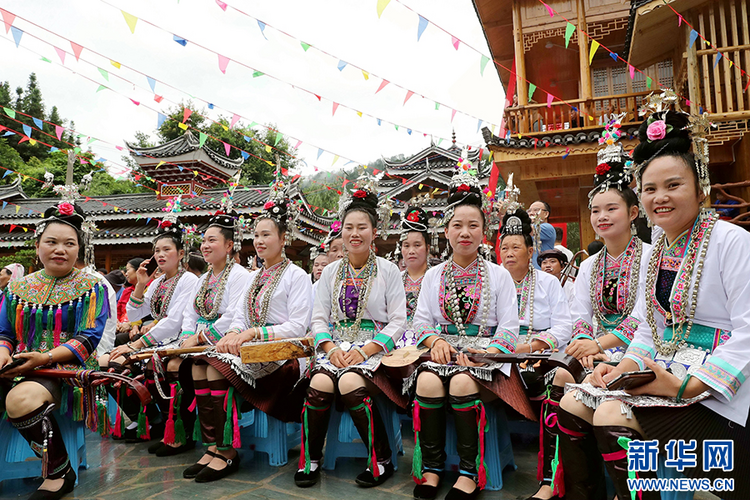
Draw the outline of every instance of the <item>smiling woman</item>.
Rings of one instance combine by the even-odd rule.
[[[44,498],[57,499],[72,491],[76,478],[75,469],[71,466],[56,419],[50,412],[64,400],[75,397],[70,391],[81,393],[81,389],[61,384],[54,379],[23,375],[38,367],[47,366],[78,370],[98,368],[95,352],[110,314],[107,291],[97,278],[74,268],[77,259],[84,251],[82,231],[84,212],[72,203],[62,202],[46,210],[37,230],[36,250],[43,269],[23,278],[10,282],[0,298],[0,369],[17,360],[22,361],[21,365],[0,374],[0,384],[6,394],[4,404],[10,421],[30,444],[32,450],[47,450],[42,457],[42,475],[45,480],[40,488]],[[93,401],[84,408],[83,418],[96,429],[97,411]]]

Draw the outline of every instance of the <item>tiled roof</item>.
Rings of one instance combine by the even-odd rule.
[[[633,36],[633,29],[635,22],[635,18],[638,8],[655,0],[631,0],[630,4],[631,3],[625,41],[623,52],[625,58],[628,59]]]
[[[126,142],[127,147],[138,156],[144,156],[158,158],[164,158],[175,157],[190,152],[200,150],[204,151],[211,159],[222,167],[227,169],[234,170],[240,168],[244,161],[242,157],[231,159],[206,147],[201,147],[198,139],[188,130],[181,136],[173,140],[157,146],[146,148],[138,147]]]
[[[15,198],[21,198],[26,199],[27,197],[22,188],[21,181],[20,177],[17,177],[15,181],[10,184],[4,185],[0,185],[0,200],[9,200]]]
[[[492,145],[500,147],[519,149],[523,148],[532,149],[536,147],[557,146],[562,146],[585,143],[597,143],[601,135],[601,131],[577,132],[573,131],[565,133],[546,135],[537,138],[536,144],[533,138],[526,136],[519,138],[516,135],[509,138],[501,138],[495,135],[485,126],[482,130],[483,138],[488,146]],[[638,130],[638,124],[633,126],[621,129],[626,136],[637,136]]]

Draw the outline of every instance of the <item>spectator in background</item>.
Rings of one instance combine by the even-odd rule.
[[[199,250],[191,249],[188,258],[186,268],[187,271],[192,273],[199,277],[205,272],[207,266],[206,262],[203,257]]]
[[[23,277],[25,272],[24,266],[15,262],[4,267],[0,271],[0,290],[4,290],[9,283]]]
[[[328,263],[328,257],[326,253],[321,252],[315,257],[313,261],[312,272],[312,276],[313,284],[319,280],[323,270]]]
[[[598,240],[594,240],[589,244],[587,248],[587,252],[589,256],[590,257],[594,255],[600,251],[604,246],[604,243]]]
[[[554,227],[556,235],[554,248],[562,252],[566,257],[569,262],[572,259],[574,255],[572,251],[571,251],[562,244],[563,236],[563,232],[562,228],[558,227]]]
[[[555,244],[555,238],[556,234],[553,226],[547,222],[550,215],[550,207],[546,202],[538,200],[531,204],[527,212],[533,221],[534,235],[533,233],[534,245],[534,253],[532,257],[532,262],[536,269],[541,270],[537,260],[539,253],[544,251],[553,249]]]
[[[566,255],[556,248],[555,249],[544,251],[538,257],[538,262],[543,272],[551,274],[562,281],[562,271],[567,265],[569,261]],[[565,292],[568,304],[572,306],[574,294],[574,279],[567,279],[564,285],[561,283]]]
[[[116,298],[118,301],[122,293],[123,288],[126,282],[126,279],[124,274],[120,269],[116,269],[105,275],[105,279],[111,284],[115,292]]]
[[[579,128],[585,126],[584,118],[581,116],[577,107],[572,107],[570,118],[570,128]]]

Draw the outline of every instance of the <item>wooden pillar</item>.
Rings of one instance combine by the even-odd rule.
[[[577,0],[577,9],[578,29],[580,30],[577,34],[578,38],[581,91],[581,99],[591,99],[593,94],[592,90],[591,75],[589,63],[589,56],[588,37],[580,32],[587,32],[587,27],[584,4],[584,0]]]
[[[684,30],[686,36],[687,64],[687,77],[689,90],[690,106],[690,112],[693,114],[698,114],[699,110],[699,104],[702,100],[700,94],[699,71],[700,71],[697,59],[697,43],[690,47],[690,41],[689,43],[690,33],[686,26]]]
[[[579,229],[581,244],[580,249],[586,249],[589,243],[590,243],[595,239],[596,235],[590,221],[590,215],[588,193],[588,188],[579,188]]]
[[[105,269],[109,272],[111,271],[112,259],[112,253],[110,248],[107,248],[107,250],[105,256]]]
[[[525,63],[523,39],[523,33],[520,9],[521,0],[513,0],[513,32],[515,51],[515,69],[517,82],[516,89],[518,97],[518,102],[520,106],[528,105],[528,89],[526,79]],[[512,95],[507,98],[512,102]]]

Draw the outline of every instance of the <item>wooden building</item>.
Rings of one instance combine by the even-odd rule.
[[[503,132],[495,136],[486,127],[482,133],[504,177],[512,172],[521,191],[521,202],[527,206],[537,198],[548,202],[552,209],[551,222],[580,222],[581,246],[585,247],[595,236],[589,222],[587,193],[592,188],[598,142],[604,124],[611,114],[625,114],[622,125],[625,134],[621,141],[627,151],[638,143],[633,137],[641,121],[638,111],[645,96],[661,87],[670,87],[689,99],[693,111],[705,110],[719,127],[711,136],[711,162],[713,181],[726,183],[749,179],[750,139],[745,139],[749,117],[748,92],[742,92],[740,73],[723,62],[712,66],[716,51],[704,50],[697,44],[688,49],[690,29],[685,22],[678,26],[679,19],[670,6],[709,36],[737,64],[750,69],[746,0],[673,0],[666,5],[663,0],[550,0],[545,2],[557,12],[553,17],[540,0],[473,0],[501,80],[508,93]],[[600,47],[590,59],[591,39],[605,46],[640,70],[631,73],[628,65]],[[567,20],[589,34],[590,38],[573,33],[566,49],[565,36]],[[529,100],[529,81],[538,87]],[[549,105],[547,91],[555,97]],[[746,192],[739,192],[742,198],[749,199]]]

